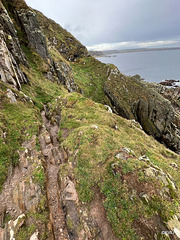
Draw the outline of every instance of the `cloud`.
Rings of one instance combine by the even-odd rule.
[[[179,44],[180,42],[180,41],[176,40],[163,40],[159,41],[155,41],[147,42],[149,41],[141,42],[131,41],[127,42],[109,43],[96,44],[91,46],[87,46],[87,49],[90,51],[97,51],[114,50],[124,49],[141,48],[156,47],[160,47],[160,46],[164,47],[165,46],[169,46],[175,44]]]
[[[180,42],[179,41],[171,40],[167,40],[165,41],[161,41],[147,42],[142,42],[137,44],[138,46],[139,47],[143,47],[141,48],[146,47],[155,47],[169,45],[175,44]]]
[[[66,28],[87,47],[95,44],[108,43],[117,43],[121,42],[122,46],[127,43],[131,45],[134,42],[153,42],[162,39],[169,40],[180,36],[180,16],[179,12],[180,6],[180,0],[129,0],[131,1],[123,0],[84,0],[86,1],[78,0],[37,0],[26,0],[27,4],[43,12],[45,15],[54,20],[62,26]]]

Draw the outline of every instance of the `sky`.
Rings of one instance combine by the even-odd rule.
[[[84,45],[90,50],[103,50],[126,49],[138,48],[157,47],[180,47],[180,0],[102,0],[25,0],[29,6],[40,11],[49,18],[54,20],[73,35]]]

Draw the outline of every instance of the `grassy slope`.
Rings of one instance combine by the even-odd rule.
[[[72,67],[74,72],[74,78],[75,82],[79,87],[82,91],[83,95],[94,100],[94,101],[99,102],[106,104],[111,105],[110,101],[109,100],[105,95],[104,90],[104,84],[107,79],[108,74],[107,76],[108,67],[107,65],[100,62],[94,58],[92,57],[88,57],[78,60],[78,61],[71,64]]]
[[[138,238],[133,228],[134,224],[140,222],[142,219],[147,220],[153,219],[157,212],[164,222],[170,219],[177,209],[177,198],[171,198],[171,200],[162,200],[159,194],[159,190],[164,186],[159,185],[155,180],[147,178],[144,173],[144,169],[148,166],[137,159],[145,153],[153,163],[172,175],[179,187],[180,177],[177,170],[170,166],[170,162],[179,162],[179,156],[167,149],[161,144],[157,142],[151,137],[145,134],[143,131],[136,127],[129,121],[107,111],[104,106],[84,97],[76,93],[62,96],[50,106],[51,112],[57,106],[63,109],[61,114],[62,118],[59,135],[62,146],[71,153],[69,160],[75,166],[73,170],[76,178],[78,191],[80,200],[87,203],[92,201],[94,194],[94,188],[98,187],[105,197],[104,205],[107,211],[107,216],[114,230],[118,239],[134,239]],[[115,157],[117,153],[121,152],[123,147],[127,147],[131,149],[135,152],[135,156],[130,156],[125,160],[119,160]],[[150,197],[149,204],[143,204],[138,195],[141,191],[147,193]],[[64,164],[62,168],[65,175],[72,170],[69,164]],[[113,167],[114,162],[117,167],[117,175],[113,174]],[[64,131],[69,131],[68,137],[64,139]],[[126,182],[121,180],[126,178]],[[118,127],[117,131],[114,126]],[[133,179],[134,183],[130,181]],[[131,200],[132,196],[134,200]]]
[[[2,186],[2,185],[6,178],[9,166],[11,165],[15,166],[18,162],[19,155],[17,151],[21,148],[22,142],[29,138],[33,135],[37,135],[39,130],[40,119],[38,111],[33,105],[32,103],[28,102],[23,102],[23,95],[19,94],[14,90],[13,90],[18,96],[18,102],[14,104],[10,103],[6,96],[7,88],[11,88],[1,83],[0,86],[1,87],[0,94],[0,100],[1,104],[0,109],[1,110],[0,117],[0,128],[2,132],[6,133],[6,137],[0,137],[0,191]]]
[[[29,68],[22,66],[21,67],[26,74],[29,80],[29,84],[22,85],[22,91],[29,97],[33,100],[33,103],[26,101],[23,95],[17,91],[12,88],[8,85],[1,83],[0,88],[0,101],[1,103],[0,108],[1,112],[0,117],[0,127],[1,131],[6,132],[7,138],[0,138],[0,157],[0,189],[7,176],[8,168],[11,164],[16,165],[18,162],[18,154],[17,152],[21,147],[22,142],[34,135],[38,136],[39,132],[39,128],[41,124],[41,119],[40,112],[43,108],[43,104],[45,104],[49,102],[59,95],[64,91],[66,92],[64,88],[59,86],[55,83],[50,82],[43,74],[47,66],[45,62],[35,53],[31,49],[23,47],[24,51],[29,62]],[[17,95],[17,99],[19,101],[15,104],[10,103],[10,101],[7,97],[7,90],[9,87]]]
[[[27,140],[33,135],[37,135],[37,143],[36,148],[39,150],[38,136],[42,123],[40,112],[43,108],[43,105],[55,99],[55,97],[67,92],[64,88],[50,81],[44,76],[44,72],[47,66],[45,62],[35,53],[31,49],[23,47],[25,53],[29,63],[29,67],[21,66],[21,67],[26,74],[30,83],[22,85],[22,91],[33,100],[33,103],[26,99],[20,92],[15,90],[8,85],[0,82],[0,191],[1,191],[3,184],[7,177],[10,166],[18,166],[19,155],[17,151],[22,150],[22,143]],[[39,225],[40,227],[40,239],[44,240],[48,238],[49,230],[44,227],[48,224],[49,218],[45,188],[46,180],[45,173],[41,163],[37,168],[34,164],[35,169],[32,174],[33,180],[36,183],[42,188],[42,194],[36,212],[30,211],[26,211],[26,222],[16,233],[15,239],[20,240],[29,239]],[[10,103],[10,101],[7,97],[7,89],[11,89],[16,94],[17,103]],[[3,133],[6,133],[6,137],[3,139]],[[11,216],[7,219],[10,220]]]

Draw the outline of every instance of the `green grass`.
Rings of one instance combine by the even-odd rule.
[[[22,226],[18,232],[15,236],[17,240],[20,240],[29,239],[31,236],[36,230],[37,226],[35,224],[31,224],[31,225],[27,227],[28,226]]]
[[[33,176],[33,182],[36,183],[44,190],[45,186],[46,178],[44,170],[45,169],[41,166],[37,166],[34,172],[33,173],[32,178]]]
[[[94,101],[99,102],[105,104],[111,105],[110,102],[105,95],[104,91],[104,87],[105,81],[106,81],[108,76],[107,75],[108,66],[107,65],[100,62],[94,58],[92,57],[86,57],[88,58],[83,58],[78,61],[71,64],[74,74],[74,78],[75,82],[83,92],[83,95],[94,100]]]
[[[144,175],[144,169],[148,166],[144,163],[139,161],[138,157],[146,154],[151,160],[155,164],[172,175],[178,186],[180,182],[180,177],[177,171],[170,166],[171,161],[178,163],[179,159],[178,155],[167,149],[161,144],[155,141],[153,137],[146,135],[143,131],[136,127],[129,121],[107,111],[103,105],[94,102],[90,99],[88,99],[77,93],[69,93],[64,95],[57,101],[49,104],[50,114],[52,118],[57,108],[61,108],[61,123],[60,127],[61,137],[61,145],[71,153],[69,160],[75,166],[73,170],[77,185],[76,185],[80,200],[86,203],[90,203],[94,197],[94,189],[99,188],[105,199],[103,203],[106,210],[108,219],[111,224],[118,239],[139,239],[133,227],[134,221],[138,222],[140,218],[149,219],[157,214],[161,217],[162,221],[168,221],[177,210],[177,199],[166,200],[161,198],[158,194],[152,194],[149,198],[149,205],[141,200],[138,194],[134,194],[140,185],[142,189],[141,192],[145,191],[145,186],[153,187],[153,191],[158,192],[163,186],[155,180],[149,178]],[[131,153],[126,160],[120,160],[115,157],[118,152],[122,151],[122,147],[127,147],[131,149],[136,153],[134,157]],[[62,134],[64,128],[69,130],[69,136],[64,139]],[[62,165],[63,174],[69,174],[68,166],[66,163],[63,169]],[[131,186],[130,178],[135,178],[136,185]],[[127,181],[121,181],[125,177]],[[114,129],[117,125],[118,130]]]
[[[1,107],[0,120],[0,127],[2,132],[6,133],[6,137],[2,138],[0,136],[0,189],[7,176],[8,169],[10,165],[17,166],[19,158],[18,150],[21,149],[21,145],[25,140],[29,139],[34,135],[38,135],[39,130],[39,126],[41,123],[39,115],[39,111],[30,103],[24,103],[20,101],[16,104],[11,104],[5,96],[6,96],[4,85],[3,87],[1,83],[2,90],[0,92]]]
[[[7,176],[9,167],[18,165],[19,156],[18,152],[22,147],[22,143],[33,135],[38,135],[40,125],[42,124],[40,112],[44,108],[44,104],[48,104],[50,110],[49,117],[53,121],[55,115],[61,113],[61,121],[59,135],[61,146],[69,152],[69,162],[61,165],[61,174],[66,177],[72,174],[75,180],[80,202],[86,203],[87,208],[94,199],[96,188],[101,193],[107,217],[118,239],[139,239],[133,224],[141,219],[150,222],[158,214],[162,222],[166,222],[177,212],[179,192],[170,192],[169,199],[162,199],[158,193],[164,185],[154,179],[145,176],[144,169],[148,166],[143,162],[138,161],[138,156],[147,155],[153,163],[172,175],[179,189],[180,186],[180,177],[178,171],[169,165],[172,161],[178,164],[179,156],[169,150],[139,129],[134,126],[131,122],[107,111],[103,104],[112,105],[104,93],[104,87],[108,87],[113,93],[123,108],[133,117],[132,110],[132,104],[136,101],[137,93],[141,92],[142,99],[147,100],[147,90],[142,82],[140,85],[138,78],[133,80],[121,74],[111,76],[111,81],[107,81],[109,72],[115,66],[103,64],[91,57],[77,58],[86,54],[86,49],[70,34],[53,21],[44,17],[41,13],[37,13],[42,29],[52,46],[55,36],[57,44],[51,47],[51,53],[54,60],[58,62],[68,60],[78,58],[76,62],[71,63],[75,81],[84,96],[77,93],[69,93],[61,86],[47,79],[46,74],[49,70],[49,65],[34,52],[28,45],[27,39],[20,26],[17,26],[17,32],[29,65],[20,67],[29,79],[29,84],[22,84],[22,91],[33,100],[33,103],[23,101],[23,95],[12,89],[17,95],[18,104],[11,104],[6,95],[7,85],[1,83],[0,98],[0,132],[6,133],[6,138],[0,137],[0,191]],[[42,195],[36,212],[28,211],[25,224],[16,232],[16,240],[29,239],[36,229],[43,226],[43,229],[40,234],[40,239],[47,239],[49,233],[46,227],[48,220],[47,200],[44,192],[45,180],[44,168],[37,166],[33,173],[33,181],[41,187]],[[135,156],[129,155],[123,160],[116,158],[116,154],[122,151],[122,147],[127,147],[135,151]],[[142,201],[138,194],[145,191],[149,194],[149,202]],[[16,0],[17,8],[25,7],[24,1]],[[74,227],[70,218],[68,224],[69,230]],[[65,138],[63,134],[64,129],[70,134]],[[67,49],[64,53],[60,54],[62,46]],[[37,150],[41,149],[37,140]]]
[[[31,97],[37,107],[41,110],[43,109],[43,105],[48,103],[49,102],[50,102],[65,91],[66,91],[62,86],[57,84],[56,82],[52,82],[45,77],[45,74],[49,69],[48,65],[31,49],[24,46],[23,45],[23,50],[26,55],[27,58],[29,63],[29,69],[24,66],[22,66],[23,70],[26,74],[29,80],[30,80],[29,84],[23,84],[22,87],[22,91],[30,97]]]

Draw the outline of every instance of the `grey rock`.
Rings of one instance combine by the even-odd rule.
[[[125,152],[121,152],[119,153],[115,156],[117,159],[126,160],[127,158],[127,156],[123,153]]]
[[[128,154],[131,155],[135,156],[135,155],[134,151],[128,148],[124,147],[123,148],[122,150]]]
[[[0,80],[6,83],[13,85],[15,88],[20,89],[21,87],[21,83],[27,83],[28,81],[26,77],[22,71],[21,70],[18,64],[14,58],[12,54],[9,50],[6,44],[4,31],[3,33],[2,29],[0,32]]]
[[[139,194],[140,199],[142,199],[142,201],[148,204],[149,202],[149,196],[146,194],[142,192],[142,193]]]
[[[107,108],[108,112],[113,113],[113,112],[110,106],[106,105],[103,105]]]
[[[38,240],[38,236],[39,234],[38,229],[30,238],[30,240]]]
[[[15,59],[23,64],[27,65],[27,62],[24,54],[22,50],[21,49],[19,41],[17,35],[17,31],[16,31],[13,23],[6,10],[2,4],[1,8],[0,17],[0,28],[4,34],[5,38],[5,40],[8,44],[7,45],[8,50],[10,51]]]
[[[179,166],[174,162],[173,161],[170,165],[175,168],[179,168]]]
[[[69,92],[73,92],[77,90],[77,87],[74,81],[73,76],[72,69],[67,63],[63,62],[58,62],[60,63],[55,62],[54,65],[55,71],[56,71],[59,83],[60,83],[66,86]]]
[[[28,40],[30,44],[42,58],[47,59],[49,58],[50,60],[50,56],[47,47],[45,36],[43,35],[37,19],[36,14],[35,12],[31,10],[27,11],[28,10],[21,9],[21,10],[17,12],[19,18],[27,35]]]
[[[5,8],[1,4],[0,21],[0,73],[0,80],[6,83],[13,85],[15,88],[20,89],[21,87],[21,83],[25,83],[29,82],[25,75],[21,70],[19,66],[19,62],[27,66],[27,62],[23,52],[22,52],[14,25]]]
[[[159,141],[164,143],[168,147],[177,152],[180,152],[180,117],[178,117],[173,107],[171,102],[158,93],[155,89],[151,88],[149,84],[145,82],[136,80],[136,79],[125,76],[119,72],[118,68],[109,68],[107,73],[108,79],[105,83],[104,87],[104,91],[107,96],[110,100],[116,111],[119,115],[128,119],[134,119],[139,122],[145,132],[149,134],[154,136]],[[177,97],[178,99],[178,92]]]
[[[55,78],[52,73],[53,72],[48,71],[46,74],[46,76],[49,80],[53,82],[57,80]]]
[[[11,103],[17,103],[16,97],[14,93],[11,91],[13,90],[7,89],[7,96],[10,100]]]

